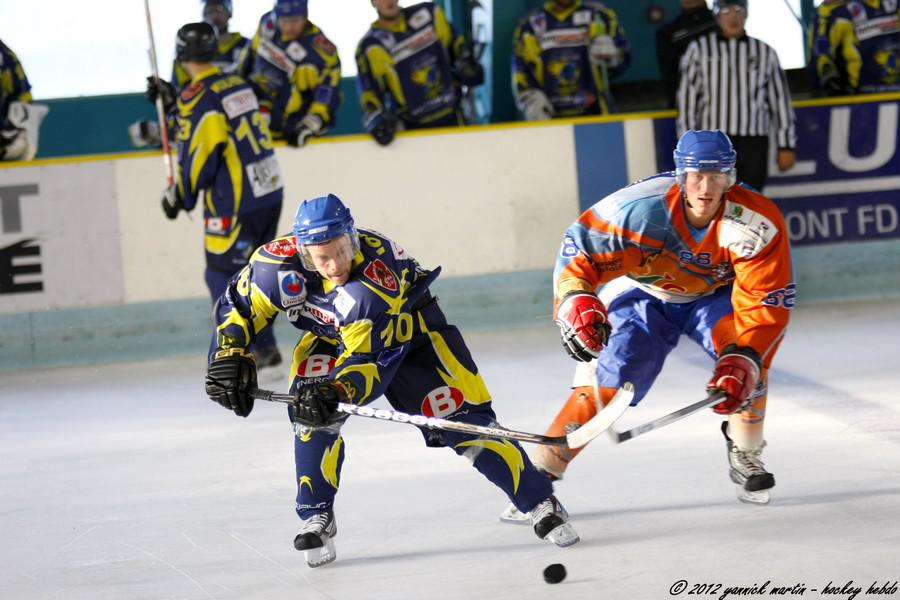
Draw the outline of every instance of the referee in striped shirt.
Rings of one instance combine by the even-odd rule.
[[[679,137],[685,130],[720,130],[730,136],[737,154],[737,179],[761,191],[767,177],[770,133],[777,144],[777,165],[780,171],[786,171],[794,165],[796,158],[794,149],[796,144],[795,119],[786,78],[774,50],[760,40],[747,36],[744,27],[747,16],[747,0],[715,0],[714,9],[718,29],[691,42],[680,62],[680,82],[677,99],[679,113],[677,123]]]

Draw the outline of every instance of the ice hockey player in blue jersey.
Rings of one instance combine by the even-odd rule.
[[[229,74],[234,73],[246,78],[247,74],[239,70],[242,56],[250,44],[250,40],[239,33],[229,31],[229,22],[233,13],[231,0],[201,0],[203,7],[203,20],[215,28],[218,40],[215,54],[211,62],[224,73]],[[143,119],[130,124],[128,131],[132,144],[138,148],[161,146],[161,136],[158,122]],[[172,75],[170,81],[177,95],[190,82],[191,78],[177,58],[173,62]],[[157,85],[151,75],[148,79],[147,98],[154,98],[150,103],[154,103]],[[169,140],[174,136],[170,133]]]
[[[224,74],[211,62],[215,55],[216,39],[214,28],[207,23],[189,23],[178,31],[177,58],[192,77],[173,105],[170,97],[166,113],[176,115],[177,183],[164,191],[162,205],[167,218],[175,219],[181,210],[190,211],[202,200],[204,214],[206,263],[205,279],[214,303],[222,294],[230,277],[243,268],[258,245],[275,236],[283,198],[283,181],[270,136],[252,89],[241,77]],[[275,366],[282,361],[270,331],[256,339],[254,351],[261,366]],[[167,97],[175,92],[169,83],[158,81],[159,87]]]
[[[549,0],[541,6],[533,9],[521,20],[515,30],[512,66],[516,104],[525,119],[531,121],[553,118],[613,113],[608,79],[618,76],[628,67],[630,60],[630,44],[615,12],[602,3],[583,0]]]
[[[228,74],[235,73],[245,77],[247,73],[238,72],[242,54],[249,45],[251,41],[239,33],[229,31],[229,22],[233,15],[233,7],[232,0],[201,0],[203,7],[203,20],[215,27],[218,35],[218,43],[212,63],[224,73]],[[171,83],[180,91],[191,79],[177,59],[173,65],[173,70]]]
[[[291,234],[258,248],[247,267],[231,280],[215,311],[216,329],[205,386],[209,398],[243,417],[254,408],[250,392],[256,385],[256,365],[245,349],[282,311],[301,334],[293,353],[291,390],[296,400],[288,410],[294,425],[297,492],[296,511],[303,523],[293,545],[306,553],[308,566],[321,566],[335,559],[335,499],[341,480],[346,445],[340,430],[346,415],[335,411],[337,402],[365,405],[382,395],[399,411],[487,426],[497,423],[489,393],[458,329],[449,323],[428,288],[441,270],[425,271],[401,246],[377,232],[356,228],[350,211],[332,194],[302,202],[298,209]],[[535,469],[518,442],[488,439],[471,434],[422,429],[427,447],[447,447],[468,458],[479,472],[500,488],[521,511],[530,512],[537,536],[564,547],[579,541],[563,508],[553,495],[550,479]]]
[[[358,44],[356,58],[358,68],[357,88],[363,113],[363,124],[379,144],[387,146],[393,139],[395,130],[400,126],[408,129],[462,125],[464,121],[461,105],[461,86],[474,87],[484,82],[484,72],[464,38],[454,30],[440,7],[430,2],[400,8],[397,0],[371,0],[379,16]]]
[[[277,0],[272,11],[263,15],[250,47],[243,57],[240,71],[246,73],[270,119],[269,127],[276,139],[284,139],[290,146],[301,147],[312,137],[324,135],[335,123],[337,110],[341,100],[340,90],[341,66],[336,48],[320,29],[308,19],[307,0]]]
[[[49,110],[46,105],[33,103],[30,84],[16,54],[0,40],[0,160],[32,160],[38,151],[38,137],[40,125]]]
[[[828,95],[843,95],[861,93],[894,92],[900,90],[900,10],[897,0],[826,0],[819,5],[808,30],[807,51],[810,66],[818,90]]]

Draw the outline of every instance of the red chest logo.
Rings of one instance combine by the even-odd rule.
[[[398,290],[398,283],[396,275],[379,259],[375,259],[364,269],[364,275],[369,279],[378,285],[390,291],[395,292]]]

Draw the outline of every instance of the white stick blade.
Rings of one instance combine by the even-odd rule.
[[[634,385],[626,381],[617,391],[613,398],[607,406],[595,416],[573,432],[566,435],[567,443],[570,448],[579,448],[585,445],[605,431],[622,416],[632,401],[634,394]]]

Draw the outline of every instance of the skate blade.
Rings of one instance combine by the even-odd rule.
[[[323,566],[332,562],[336,559],[336,552],[334,542],[329,538],[325,538],[324,545],[320,547],[303,551],[307,565],[311,568]]]
[[[530,513],[523,513],[517,509],[511,502],[500,515],[499,518],[501,522],[520,525],[531,525],[531,520]]]
[[[580,538],[570,523],[563,523],[550,531],[544,539],[549,540],[558,547],[564,548],[575,544],[580,541]]]
[[[745,490],[742,486],[736,484],[735,489],[738,500],[742,502],[750,504],[763,505],[767,504],[771,501],[769,490],[749,491]]]

